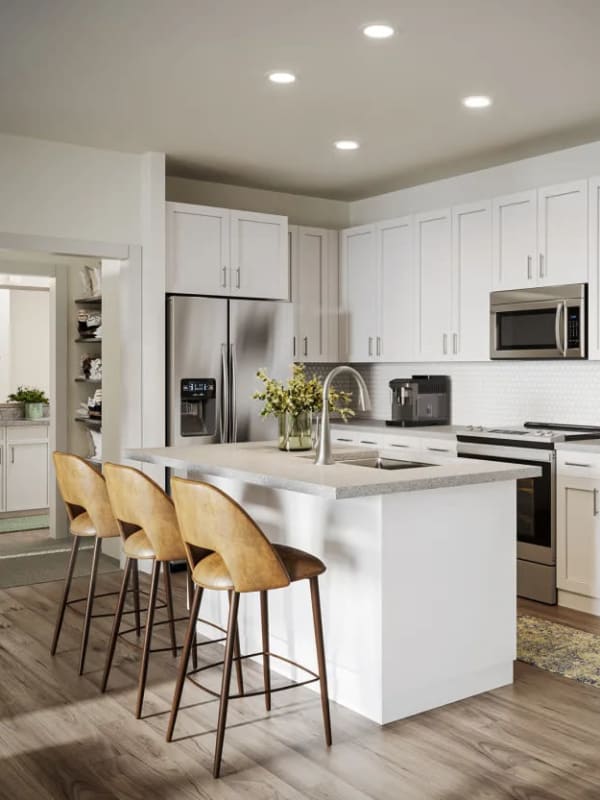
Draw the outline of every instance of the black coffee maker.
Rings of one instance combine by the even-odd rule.
[[[391,419],[385,423],[392,426],[447,425],[450,421],[450,377],[443,375],[414,375],[410,378],[399,378],[391,380],[389,384],[391,391]]]

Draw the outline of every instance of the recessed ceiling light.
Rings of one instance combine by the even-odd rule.
[[[387,24],[380,23],[376,24],[371,24],[364,27],[363,30],[364,35],[370,38],[377,39],[385,39],[394,35],[395,31],[393,27]]]
[[[339,150],[357,150],[360,146],[358,142],[354,140],[339,140],[334,143],[335,147]]]
[[[471,95],[463,98],[462,102],[465,107],[472,109],[480,109],[489,107],[492,103],[491,97],[484,95]]]
[[[289,84],[295,82],[296,78],[294,74],[290,72],[280,71],[277,71],[269,73],[268,77],[271,82],[279,84]]]

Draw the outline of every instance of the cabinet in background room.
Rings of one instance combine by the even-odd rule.
[[[292,298],[294,305],[294,359],[299,362],[319,362],[338,361],[338,288],[339,278],[338,255],[338,231],[309,227],[289,226],[289,246],[292,281]]]
[[[25,426],[9,426],[0,429],[0,438],[4,443],[2,460],[4,465],[3,484],[0,494],[4,500],[4,505],[0,506],[0,511],[12,512],[48,508],[48,470],[49,462],[48,429],[45,425],[27,425]]]
[[[287,243],[287,217],[180,203],[167,203],[167,293],[215,295],[289,300],[289,273]]]

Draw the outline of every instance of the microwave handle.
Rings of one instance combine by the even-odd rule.
[[[555,326],[555,334],[556,346],[561,356],[566,357],[566,329],[565,332],[565,343],[564,347],[561,338],[561,312],[564,312],[565,323],[566,321],[566,304],[563,302],[559,302],[556,307]]]

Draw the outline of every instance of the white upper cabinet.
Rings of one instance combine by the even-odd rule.
[[[451,225],[451,213],[449,209],[425,214],[420,214],[415,217],[415,256],[417,287],[417,309],[418,313],[417,328],[417,355],[420,360],[443,360],[451,356],[452,300]]]
[[[230,233],[231,251],[231,294],[236,296],[269,299],[289,299],[290,293],[288,254],[287,218],[277,215],[271,215],[247,212],[230,211],[231,225]]]
[[[376,335],[375,352],[379,360],[390,362],[409,361],[414,357],[414,304],[413,225],[411,216],[376,224],[378,258],[380,281],[380,321],[379,330]]]
[[[534,286],[584,282],[588,280],[588,181],[582,180],[494,199],[493,207],[493,280],[495,289],[510,289]]]
[[[224,294],[228,292],[230,275],[229,242],[229,211],[225,209],[174,203],[167,203],[167,291],[173,293],[196,294]]]
[[[374,360],[379,316],[379,276],[377,266],[376,232],[374,225],[367,225],[341,231],[341,285],[342,303],[340,325],[343,340],[342,351],[344,359],[353,362],[365,362]]]
[[[452,208],[452,236],[453,292],[454,323],[449,347],[454,357],[460,360],[481,361],[489,359],[489,297],[492,281],[491,258],[492,254],[491,205],[489,201]]]
[[[496,290],[504,289],[523,288],[528,285],[535,285],[536,274],[534,262],[537,254],[537,194],[534,190],[497,198],[493,202],[493,283]]]
[[[338,231],[307,227],[290,226],[290,257],[292,280],[292,298],[294,305],[294,357],[296,361],[307,362],[336,361],[338,357]]]
[[[180,203],[167,203],[167,272],[166,289],[170,293],[216,295],[271,299],[289,299],[290,290],[287,245],[287,218],[282,216],[239,211]]]
[[[538,242],[537,277],[539,285],[555,285],[584,282],[588,280],[588,182],[584,180],[541,189],[538,194]]]

